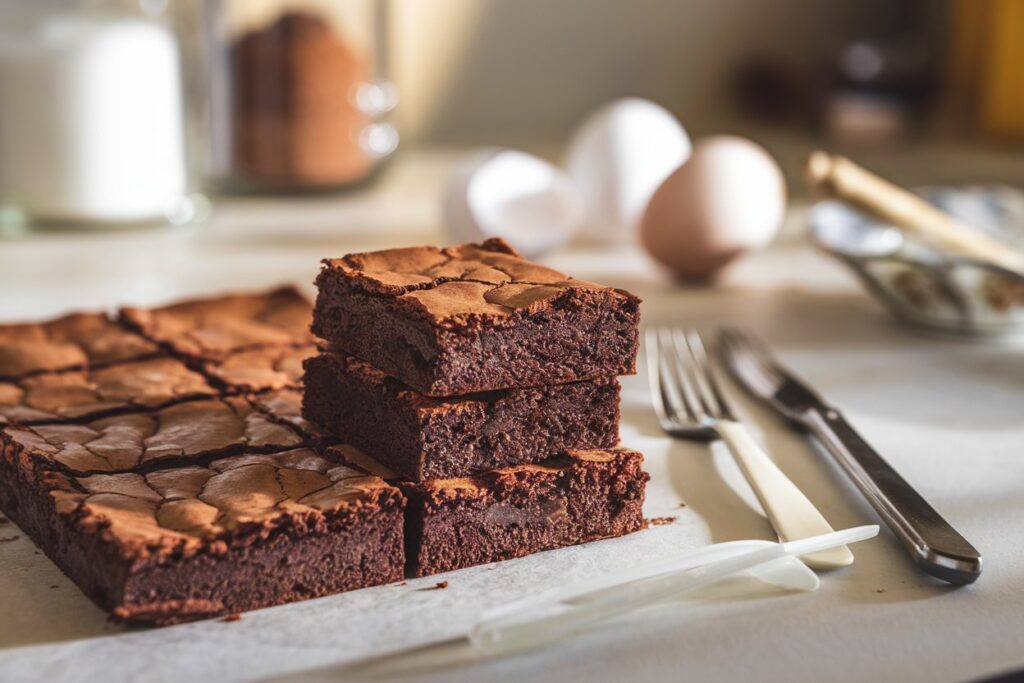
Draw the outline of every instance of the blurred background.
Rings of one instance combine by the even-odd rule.
[[[0,10],[0,232],[16,237],[71,228],[228,223],[273,231],[287,221],[291,231],[325,223],[355,236],[403,222],[417,235],[439,241],[478,236],[473,230],[448,230],[457,218],[451,198],[471,155],[494,149],[520,150],[548,163],[549,186],[564,170],[579,183],[569,161],[586,123],[619,98],[643,98],[682,125],[686,142],[668,171],[688,157],[691,146],[712,135],[737,134],[768,153],[784,174],[788,208],[781,235],[800,234],[808,192],[800,177],[799,162],[817,147],[844,154],[901,184],[1022,185],[1024,173],[1024,1],[1004,0],[776,0],[769,5],[755,0],[431,0],[6,0]],[[580,163],[628,177],[621,150],[671,146],[638,117],[632,130],[612,115],[606,145]],[[498,170],[528,184],[512,159]],[[725,192],[736,202],[744,197],[743,187]]]
[[[785,160],[811,146],[828,143],[879,158],[921,154],[921,168],[913,169],[914,159],[891,159],[895,169],[910,181],[1022,178],[1020,146],[1024,134],[1024,6],[1014,0],[779,0],[767,6],[755,0],[694,1],[538,0],[442,0],[426,4],[399,0],[393,4],[393,74],[403,100],[396,117],[404,137],[419,144],[493,144],[556,148],[587,113],[613,98],[636,95],[657,101],[678,116],[692,137],[732,131],[756,137]],[[944,165],[932,163],[938,153],[953,154]]]
[[[692,137],[729,131],[754,137],[776,155],[787,173],[810,147],[825,145],[839,148],[908,183],[982,181],[1020,182],[1024,177],[1024,68],[1024,5],[1014,0],[778,0],[767,5],[755,0],[725,0],[713,3],[681,0],[563,0],[559,1],[447,0],[425,3],[398,1],[394,13],[394,74],[403,98],[396,120],[408,140],[428,144],[495,144],[557,148],[586,114],[610,99],[629,95],[653,99],[675,113]]]

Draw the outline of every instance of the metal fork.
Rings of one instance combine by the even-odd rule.
[[[716,379],[700,336],[695,331],[661,327],[647,329],[645,337],[650,387],[653,403],[662,429],[672,437],[708,441],[720,438],[725,442],[780,538],[786,542],[834,531],[831,526],[809,500],[766,454],[736,417],[723,395]],[[853,555],[845,545],[833,549],[812,554],[802,558],[808,565],[818,569],[831,569],[853,563]]]

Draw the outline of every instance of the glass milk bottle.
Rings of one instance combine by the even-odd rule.
[[[193,194],[187,160],[181,59],[178,40],[169,23],[167,3],[154,0],[58,2],[50,0],[6,0],[0,7],[0,224],[8,229],[34,225],[92,227],[185,223],[196,219],[204,205],[201,195]]]

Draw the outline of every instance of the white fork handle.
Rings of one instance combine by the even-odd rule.
[[[730,420],[719,420],[716,424],[716,430],[728,447],[780,538],[784,541],[792,541],[831,532],[833,529],[813,504],[767,455],[741,423]],[[847,546],[843,545],[834,548],[810,554],[801,558],[807,565],[817,569],[829,569],[850,565],[855,558]]]

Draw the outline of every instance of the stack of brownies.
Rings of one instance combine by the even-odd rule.
[[[617,441],[618,373],[632,372],[637,348],[637,299],[625,293],[573,279],[525,262],[501,242],[444,249],[419,248],[355,255],[325,263],[313,329],[332,344],[325,346],[310,333],[313,306],[294,289],[193,300],[155,309],[123,308],[116,319],[97,313],[75,314],[47,322],[0,326],[0,507],[92,600],[121,620],[160,624],[221,615],[400,580],[409,570],[417,576],[640,529],[645,478],[639,454],[611,447]],[[304,359],[309,386],[304,401],[301,383]]]
[[[527,261],[501,240],[446,248],[420,247],[359,254],[326,260],[320,275],[312,331],[328,344],[306,363],[303,417],[345,443],[333,450],[338,456],[397,485],[408,498],[406,552],[410,573],[421,576],[632,532],[643,526],[641,509],[646,478],[640,453],[618,448],[620,374],[634,373],[638,341],[638,298],[622,291],[578,280]]]

